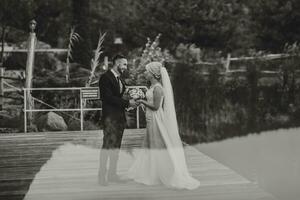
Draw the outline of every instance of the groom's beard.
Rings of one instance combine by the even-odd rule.
[[[124,75],[125,69],[123,71],[121,68],[117,68],[118,71],[121,76]]]
[[[120,69],[120,71],[118,70],[120,74],[120,76],[124,78],[129,77],[129,71],[128,70],[124,70],[123,73]]]

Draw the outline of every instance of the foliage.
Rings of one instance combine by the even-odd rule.
[[[33,2],[33,0],[24,1],[14,0],[1,0],[0,5],[0,10],[1,8],[0,15],[0,22],[1,28],[4,27],[14,27],[20,29],[28,30],[28,24],[32,14],[32,11],[31,6]]]
[[[79,34],[75,32],[75,27],[72,27],[70,32],[68,48],[67,54],[66,67],[66,82],[69,83],[70,75],[70,71],[69,73],[70,69],[69,71],[70,60],[73,59],[72,56],[72,49],[73,47],[75,42],[79,42],[80,36]]]
[[[88,69],[90,65],[90,61],[92,57],[92,45],[91,36],[90,15],[90,9],[91,5],[89,0],[73,0],[71,1],[72,9],[71,7],[72,15],[72,19],[71,23],[75,26],[77,27],[77,32],[81,37],[81,38],[80,42],[76,43],[74,47],[74,51],[73,55],[74,61],[82,65],[86,68]]]
[[[100,57],[103,52],[103,45],[104,39],[106,35],[106,33],[105,33],[102,35],[101,31],[99,34],[99,38],[98,42],[97,47],[94,53],[94,57],[91,61],[91,69],[89,78],[86,84],[86,87],[89,87],[92,83],[93,78],[95,78],[95,73],[96,69],[99,65],[99,61]]]
[[[101,53],[111,56],[116,52],[114,42],[115,37],[123,37],[123,53],[129,55],[131,75],[130,84],[145,84],[143,77],[139,76],[148,60],[152,43],[149,39],[144,54],[141,48],[148,37],[153,38],[161,33],[161,41],[153,46],[153,53],[167,61],[166,66],[172,67],[172,76],[181,129],[185,135],[194,134],[203,141],[208,141],[278,127],[299,125],[299,106],[300,98],[299,75],[300,61],[299,57],[300,23],[300,1],[296,0],[283,1],[279,0],[260,0],[254,1],[238,0],[187,0],[183,1],[177,0],[121,0],[0,0],[0,26],[2,41],[16,43],[24,41],[27,37],[28,23],[34,17],[37,21],[37,35],[39,39],[48,43],[53,47],[63,47],[69,43],[68,36],[71,27],[76,26],[82,40],[74,46],[74,61],[80,64],[70,64],[70,72],[74,78],[69,84],[73,86],[81,86],[86,84],[86,78],[90,76],[89,83]],[[223,77],[218,68],[210,68],[208,77],[202,74],[202,69],[207,66],[200,64],[199,60],[206,60],[214,56],[218,59],[230,53],[234,55],[261,55],[262,51],[256,51],[262,49],[268,52],[279,52],[286,43],[285,50],[291,57],[275,61],[263,61],[257,58],[252,62],[235,62],[239,66],[244,66],[247,71],[242,75]],[[37,57],[36,62],[37,68],[34,83],[40,86],[61,86],[65,84],[62,70],[65,64],[57,62],[54,64],[46,59],[45,65]],[[87,70],[92,56],[92,44],[99,46],[98,28],[107,32],[105,40],[100,43],[106,48],[96,51],[91,67],[91,71]],[[264,68],[269,69],[279,68],[278,74],[271,77],[263,76],[259,71]],[[182,63],[177,64],[169,63],[170,52],[175,55]],[[290,120],[284,121],[282,116],[288,116]],[[182,46],[182,56],[177,54]],[[58,64],[63,67],[58,68]]]
[[[97,24],[106,29],[111,31],[112,36],[118,34],[123,37],[127,48],[132,49],[141,46],[146,36],[153,37],[159,33],[164,36],[162,44],[162,48],[168,47],[173,51],[176,47],[178,42],[189,43],[194,43],[202,47],[209,48],[225,49],[232,50],[238,48],[251,46],[252,36],[248,26],[249,22],[249,17],[241,7],[244,5],[235,1],[221,1],[193,0],[181,1],[153,0],[145,1],[139,0],[109,1],[107,0],[99,2],[92,12],[100,19]],[[237,37],[242,38],[241,40],[236,40]]]
[[[181,135],[186,142],[208,142],[272,129],[300,126],[299,120],[296,119],[300,111],[300,87],[299,74],[295,73],[294,79],[289,78],[287,84],[285,79],[279,79],[277,74],[266,76],[262,74],[261,69],[265,68],[269,68],[276,64],[278,68],[282,67],[295,66],[299,69],[300,59],[287,58],[275,63],[266,60],[254,59],[252,62],[246,61],[246,72],[237,76],[234,74],[222,76],[216,68],[211,69],[207,76],[202,74],[202,65],[183,63],[177,63],[172,75],[177,114]]]
[[[162,36],[161,48],[169,48],[173,53],[179,43],[192,44],[205,49],[212,49],[222,52],[224,56],[229,52],[239,55],[247,53],[249,49],[263,49],[273,52],[280,51],[286,42],[292,43],[300,40],[299,28],[300,4],[298,0],[283,1],[279,0],[238,1],[234,0],[219,1],[215,0],[188,0],[184,1],[176,0],[169,1],[165,0],[101,0],[24,0],[20,1],[14,0],[2,0],[0,4],[2,9],[0,13],[1,24],[5,24],[28,32],[28,21],[34,17],[38,23],[37,31],[39,38],[55,47],[61,47],[68,42],[66,37],[71,26],[78,25],[79,33],[83,39],[79,45],[81,48],[76,49],[84,60],[79,60],[76,52],[75,60],[82,64],[89,65],[91,55],[90,48],[92,43],[97,43],[99,28],[107,32],[107,38],[104,43],[106,54],[110,56],[116,53],[113,42],[116,37],[122,37],[124,42],[123,51],[128,52],[143,45],[146,37],[154,37],[161,32]],[[2,16],[7,16],[4,21]]]
[[[147,37],[147,43],[145,44],[145,48],[142,50],[141,55],[133,55],[135,58],[130,70],[130,78],[131,84],[142,85],[146,85],[146,79],[144,78],[145,64],[146,66],[149,62],[156,61],[161,62],[163,63],[172,59],[171,55],[169,54],[167,50],[163,51],[162,51],[160,47],[159,48],[160,41],[159,41],[161,34],[158,34],[152,42],[149,37],[148,39]]]
[[[248,1],[248,5],[250,12],[251,16],[251,20],[255,22],[252,26],[252,30],[255,35],[256,40],[255,43],[256,49],[263,49],[275,52],[281,51],[282,47],[287,43],[293,43],[300,40],[300,30],[299,26],[300,22],[299,18],[300,16],[300,2],[297,0],[282,1],[280,0],[258,0],[256,1]]]

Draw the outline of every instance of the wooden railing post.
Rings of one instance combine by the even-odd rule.
[[[229,72],[230,71],[229,67],[230,67],[231,58],[231,54],[229,53],[228,53],[226,62],[225,63],[225,72]]]
[[[25,88],[27,88],[27,97],[26,101],[27,101],[28,110],[32,110],[33,106],[33,101],[31,95],[32,81],[33,71],[34,63],[34,59],[36,40],[36,36],[35,32],[36,22],[35,20],[31,20],[29,25],[30,31],[30,33],[28,43],[27,55],[26,72],[26,77]],[[30,113],[29,111],[28,122],[29,120],[29,125],[32,125],[33,116],[31,111]]]

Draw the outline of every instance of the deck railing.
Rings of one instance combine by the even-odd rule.
[[[84,126],[84,112],[87,111],[102,111],[102,108],[87,108],[85,107],[87,99],[88,100],[97,100],[97,98],[100,102],[100,95],[98,87],[88,87],[90,88],[82,87],[73,87],[69,88],[23,88],[24,94],[24,132],[26,133],[28,130],[28,119],[27,115],[28,113],[45,112],[70,112],[75,111],[80,112],[80,130],[83,131],[84,129],[83,124]],[[41,100],[35,98],[31,96],[32,91],[78,91],[80,95],[79,107],[77,108],[56,108],[46,103]],[[35,101],[36,101],[45,105],[50,108],[42,109],[29,108],[27,98],[30,97]],[[140,117],[139,112],[140,114],[140,107],[139,105],[136,109],[136,126],[138,130],[140,127]],[[147,89],[145,86],[130,86],[127,88],[134,88]]]

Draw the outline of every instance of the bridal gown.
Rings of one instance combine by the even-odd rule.
[[[188,171],[185,159],[183,147],[180,139],[177,135],[179,145],[175,146],[174,145],[172,134],[168,133],[167,128],[164,122],[165,120],[163,106],[163,102],[164,98],[162,98],[159,109],[155,111],[148,108],[146,110],[146,116],[147,128],[145,137],[141,148],[128,172],[128,177],[136,181],[137,182],[149,185],[163,184],[169,188],[188,189],[195,189],[200,185],[199,181],[191,177]],[[147,91],[146,96],[148,102],[153,103],[153,92],[155,87],[162,87],[161,84],[157,83]]]

